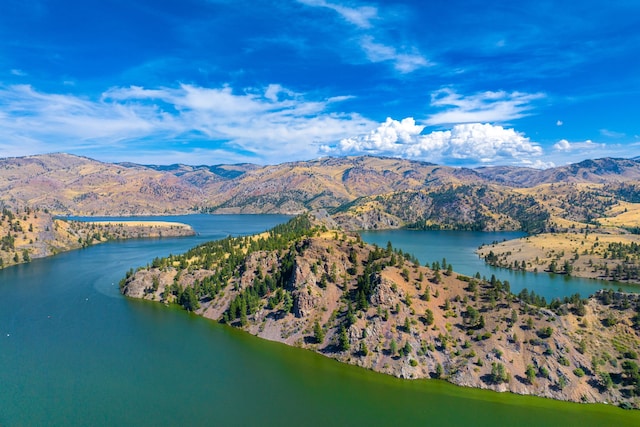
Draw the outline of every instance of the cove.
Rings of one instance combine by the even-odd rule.
[[[513,294],[525,288],[545,297],[549,301],[578,293],[584,298],[603,288],[622,289],[627,292],[640,292],[640,285],[572,277],[542,272],[536,273],[517,271],[487,265],[475,252],[478,247],[484,244],[490,244],[495,241],[499,242],[526,236],[521,232],[494,232],[414,230],[389,230],[387,231],[368,231],[360,233],[365,242],[384,247],[390,241],[393,247],[415,255],[422,264],[429,265],[434,261],[442,262],[443,257],[452,265],[455,272],[470,276],[474,275],[478,272],[489,279],[493,273],[500,281],[509,280]]]
[[[307,351],[258,339],[240,331],[190,314],[180,309],[150,302],[126,299],[119,293],[117,282],[130,267],[145,265],[155,257],[182,252],[202,242],[216,238],[259,232],[288,219],[282,216],[218,216],[196,215],[192,216],[153,218],[189,223],[199,234],[193,237],[134,240],[108,243],[0,270],[0,426],[222,425],[573,425],[640,425],[640,413],[603,405],[584,405],[457,387],[441,381],[406,381],[347,365]]]

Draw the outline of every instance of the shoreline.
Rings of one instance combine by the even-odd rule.
[[[145,238],[174,237],[193,236],[197,234],[190,225],[184,223],[169,221],[153,221],[137,220],[131,221],[115,220],[81,221],[73,219],[63,219],[38,210],[29,210],[18,215],[7,211],[0,222],[0,233],[4,236],[0,250],[0,268],[6,268],[15,265],[28,263],[35,259],[44,258],[65,252],[112,241]]]
[[[561,274],[588,279],[593,279],[631,285],[640,285],[640,253],[635,248],[640,245],[640,235],[613,233],[602,230],[585,233],[572,232],[564,233],[543,233],[497,243],[487,244],[477,249],[476,254],[490,265],[515,271],[538,272]]]

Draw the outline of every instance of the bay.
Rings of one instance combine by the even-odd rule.
[[[155,257],[182,252],[195,245],[214,238],[258,232],[288,219],[282,216],[198,216],[153,218],[191,223],[199,234],[193,237],[134,240],[104,244],[0,270],[0,426],[225,425],[497,425],[639,425],[640,414],[604,405],[584,405],[457,387],[441,381],[413,381],[401,380],[333,361],[314,353],[258,339],[241,331],[192,315],[178,308],[126,298],[119,294],[118,281],[130,267],[145,265]]]

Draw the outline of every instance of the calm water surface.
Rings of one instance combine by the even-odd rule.
[[[182,252],[204,240],[261,231],[287,219],[281,216],[195,216],[169,218],[192,224],[200,234],[196,237],[138,240],[105,244],[0,270],[0,426],[231,425],[391,425],[640,425],[640,414],[602,405],[581,405],[456,387],[440,381],[404,381],[339,363],[310,352],[272,343],[161,304],[127,299],[119,294],[117,282],[131,266],[145,265],[155,257]]]

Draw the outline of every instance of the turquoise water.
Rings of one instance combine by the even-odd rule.
[[[363,241],[385,247],[388,241],[392,242],[393,246],[415,255],[422,264],[430,264],[435,261],[442,262],[443,256],[451,264],[456,272],[470,276],[478,273],[489,278],[493,273],[500,280],[508,280],[511,286],[512,292],[517,293],[525,287],[543,296],[549,301],[553,298],[560,298],[578,293],[585,298],[601,288],[620,288],[629,292],[640,292],[640,286],[621,283],[578,278],[541,272],[537,273],[529,273],[488,266],[474,251],[483,244],[490,244],[495,241],[499,242],[525,236],[520,232],[485,232],[463,231],[433,231],[391,230],[389,231],[374,231],[361,233]]]
[[[0,270],[0,426],[279,425],[595,425],[640,425],[640,414],[602,405],[581,405],[456,387],[440,381],[405,381],[339,363],[310,352],[258,339],[245,333],[161,304],[123,298],[116,283],[131,266],[145,265],[155,257],[183,251],[207,239],[261,231],[287,219],[281,216],[195,216],[169,219],[191,223],[200,234],[196,237],[152,239],[109,243]]]

